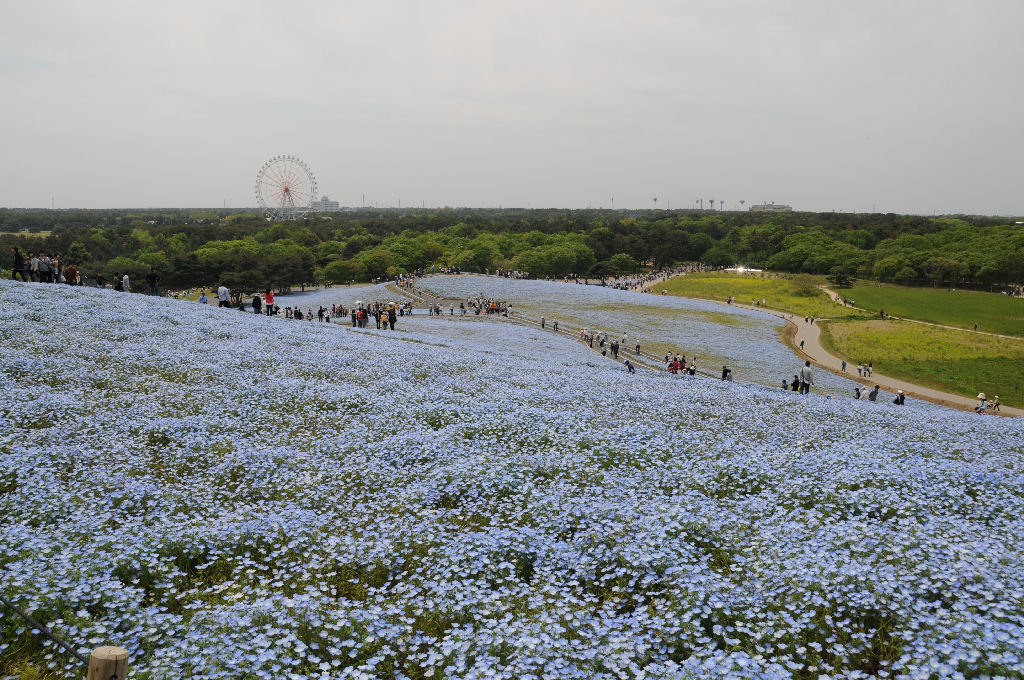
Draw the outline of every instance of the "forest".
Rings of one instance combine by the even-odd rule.
[[[250,290],[390,278],[425,267],[456,267],[463,271],[520,270],[536,277],[573,275],[596,277],[699,261],[711,266],[740,265],[788,272],[832,275],[837,281],[855,277],[912,284],[947,285],[992,289],[1024,281],[1024,227],[1013,219],[962,215],[935,217],[889,214],[787,213],[645,210],[443,209],[363,209],[321,214],[290,222],[271,222],[255,212],[240,210],[45,210],[0,209],[0,265],[9,277],[13,245],[25,252],[58,253],[64,265],[73,264],[91,281],[99,271],[108,277],[117,271],[138,278],[155,267],[164,287],[179,288],[225,284],[232,288]]]

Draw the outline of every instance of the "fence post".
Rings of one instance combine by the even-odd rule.
[[[128,651],[122,647],[104,646],[96,649],[92,652],[89,659],[87,680],[124,680],[128,670]]]

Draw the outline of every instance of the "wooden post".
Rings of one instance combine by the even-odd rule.
[[[128,670],[128,651],[122,647],[105,646],[95,649],[91,654],[89,660],[87,680],[124,680]]]

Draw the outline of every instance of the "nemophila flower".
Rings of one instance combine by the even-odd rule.
[[[1015,676],[1024,672],[1021,461],[1024,426],[1012,419],[983,419],[927,405],[907,412],[839,400],[803,399],[757,387],[624,371],[547,332],[495,322],[416,318],[394,335],[247,315],[181,302],[56,286],[0,282],[4,404],[0,409],[0,589],[79,645],[118,643],[130,649],[135,673],[153,678],[411,677],[714,678]],[[42,642],[36,662],[70,678],[78,671],[61,650]],[[602,307],[610,299],[599,287],[560,286],[575,304]],[[512,297],[521,307],[549,305],[554,284],[533,284]],[[21,646],[29,633],[19,621],[0,619],[0,645]],[[774,335],[756,331],[744,351],[772,357]]]

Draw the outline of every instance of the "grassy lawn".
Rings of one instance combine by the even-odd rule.
[[[1015,406],[1024,406],[1024,340],[1010,340],[964,331],[926,326],[906,321],[836,321],[822,326],[822,342],[830,352],[846,358],[851,363],[872,361],[878,371],[919,384],[971,397],[983,390],[990,398],[998,394],[1002,403]]]
[[[1024,299],[983,292],[959,290],[952,292],[947,288],[923,288],[905,287],[888,284],[863,283],[838,292],[845,298],[853,299],[857,306],[874,311],[884,309],[888,313],[896,316],[967,328],[972,328],[976,322],[980,330],[997,333],[1024,337]]]
[[[659,283],[653,288],[658,291],[665,289],[672,295],[724,301],[728,296],[733,296],[739,304],[749,304],[753,300],[765,299],[767,308],[782,310],[803,316],[813,316],[819,318],[832,318],[855,315],[857,311],[834,304],[824,292],[816,291],[810,295],[803,294],[791,276],[767,274],[740,274],[717,272],[702,274],[689,274],[673,278],[663,284]],[[815,283],[824,283],[824,277],[814,277]]]

